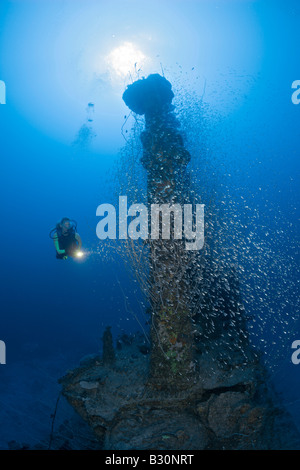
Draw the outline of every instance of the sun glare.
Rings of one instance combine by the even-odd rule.
[[[140,68],[143,64],[146,58],[146,56],[133,44],[129,42],[124,42],[122,45],[112,50],[110,54],[107,57],[107,62],[109,66],[116,75],[120,78],[125,78],[128,73],[132,73]]]

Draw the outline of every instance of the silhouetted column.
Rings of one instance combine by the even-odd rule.
[[[158,239],[154,240],[150,239],[150,290],[149,295],[152,316],[151,329],[152,348],[151,355],[151,383],[158,388],[183,388],[192,384],[195,372],[194,368],[191,323],[189,308],[188,282],[186,277],[187,261],[187,254],[184,247],[184,241],[174,238],[174,222],[171,217],[171,238],[167,240]],[[175,107],[171,104],[174,96],[169,82],[158,74],[154,74],[145,79],[139,80],[128,86],[122,97],[127,105],[133,112],[145,116],[145,129],[141,134],[143,149],[142,163],[147,172],[147,195],[149,207],[153,204],[180,204],[183,210],[184,198],[186,191],[186,167],[190,159],[189,153],[184,147],[183,140],[179,129],[180,125],[173,111]]]
[[[102,340],[103,342],[103,363],[106,365],[114,365],[115,363],[115,353],[113,345],[113,340],[111,331],[111,327],[107,326],[104,332]]]

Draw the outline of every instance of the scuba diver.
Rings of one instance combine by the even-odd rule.
[[[56,252],[56,258],[65,260],[69,257],[81,257],[83,254],[81,250],[82,242],[80,237],[78,233],[76,232],[77,228],[77,223],[73,220],[65,217],[58,223],[57,223],[55,228],[51,230],[49,235],[51,239],[53,239]]]

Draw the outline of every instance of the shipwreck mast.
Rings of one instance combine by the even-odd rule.
[[[170,240],[162,239],[163,221],[161,217],[160,234],[159,239],[150,239],[150,301],[152,318],[151,325],[151,338],[152,346],[150,366],[150,378],[152,385],[158,388],[185,388],[191,385],[195,378],[195,367],[193,359],[193,345],[187,279],[186,273],[188,257],[184,247],[184,241],[174,238],[174,220],[170,214]],[[174,113],[172,102],[174,95],[169,81],[157,74],[152,74],[146,79],[139,80],[128,86],[123,95],[123,99],[128,107],[134,112],[145,117],[145,130],[140,134],[143,147],[143,155],[141,161],[147,173],[147,200],[149,207],[153,204],[167,204],[171,210],[174,204],[183,204],[186,191],[186,168],[190,158],[189,152],[185,149],[182,136],[179,129],[180,125]]]

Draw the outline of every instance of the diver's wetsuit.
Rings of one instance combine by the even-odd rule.
[[[56,258],[58,259],[62,259],[66,256],[73,256],[78,247],[78,241],[76,240],[75,233],[75,229],[70,229],[65,235],[60,232],[62,231],[57,229],[56,234],[56,236],[58,240],[60,250],[65,250],[65,253],[60,254],[56,252]]]

